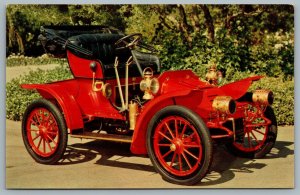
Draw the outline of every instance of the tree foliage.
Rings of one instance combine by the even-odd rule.
[[[105,25],[117,27],[129,34],[135,32],[142,32],[145,41],[156,46],[159,52],[164,70],[173,69],[191,69],[203,76],[208,65],[216,63],[218,68],[225,70],[230,69],[234,71],[240,71],[263,74],[277,77],[283,74],[288,78],[293,77],[294,69],[294,7],[289,5],[203,5],[199,4],[179,5],[87,5],[8,5],[7,10],[7,55],[14,53],[29,55],[40,55],[42,51],[38,45],[37,38],[40,26],[45,25],[60,25],[64,24],[75,25]]]
[[[12,55],[13,64],[18,64],[13,53],[28,56],[39,56],[43,52],[37,41],[40,26],[47,25],[104,25],[116,27],[128,34],[138,32],[142,33],[144,41],[153,45],[158,49],[163,70],[176,69],[191,69],[203,78],[209,66],[214,64],[226,73],[225,82],[229,82],[246,77],[252,74],[260,74],[269,76],[252,86],[271,89],[274,93],[276,98],[274,105],[279,124],[293,124],[294,89],[294,8],[290,5],[202,5],[198,4],[180,5],[91,5],[8,5],[6,15],[7,25],[7,56]],[[15,87],[22,82],[34,82],[41,83],[51,81],[58,78],[64,79],[71,76],[65,68],[61,67],[52,71],[31,74],[11,81],[7,86],[7,118],[19,120],[27,103],[38,95]]]

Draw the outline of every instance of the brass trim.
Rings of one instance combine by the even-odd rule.
[[[235,122],[234,118],[228,118],[228,120],[232,121],[233,133],[233,137],[234,141],[233,139],[234,142],[236,138],[236,133]]]
[[[136,125],[136,120],[138,112],[138,104],[134,102],[131,101],[129,105],[129,122],[130,128],[128,129],[133,130],[134,130]]]
[[[219,96],[215,97],[212,103],[212,108],[216,111],[221,112],[219,113],[231,114],[235,113],[236,108],[235,101],[229,96]],[[233,109],[234,108],[234,110],[230,110]],[[234,107],[232,107],[233,105]]]
[[[252,101],[255,103],[257,103],[265,105],[270,105],[272,104],[274,99],[273,94],[273,92],[269,90],[255,90],[253,93],[252,97]]]

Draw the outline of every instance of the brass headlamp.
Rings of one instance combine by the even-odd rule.
[[[215,97],[212,103],[212,106],[213,110],[217,111],[223,114],[234,114],[236,110],[236,104],[234,100],[229,96],[219,96]]]
[[[252,97],[252,101],[255,103],[256,103],[268,106],[269,105],[273,104],[274,98],[273,92],[269,90],[255,90],[253,93]]]
[[[144,78],[143,79],[140,83],[140,90],[144,92],[144,94],[143,99],[148,100],[153,98],[156,93],[158,93],[159,89],[159,82],[157,78],[152,78],[153,76],[153,70],[149,67],[148,67],[144,69],[143,74]]]

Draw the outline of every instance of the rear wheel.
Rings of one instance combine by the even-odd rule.
[[[45,164],[53,164],[60,160],[66,149],[67,143],[67,131],[65,123],[62,115],[60,111],[54,104],[47,100],[43,99],[39,99],[30,104],[26,110],[23,117],[22,126],[22,134],[24,143],[27,150],[34,160],[40,163]]]
[[[185,185],[192,185],[199,182],[208,173],[212,160],[212,142],[207,128],[199,116],[192,111],[184,107],[178,106],[169,106],[158,112],[152,119],[149,124],[147,136],[147,147],[149,156],[155,168],[165,180],[173,183]]]
[[[275,115],[272,108],[268,106],[263,110],[259,110],[259,108],[251,107],[253,108],[247,111],[247,116],[244,120],[244,127],[243,132],[239,135],[237,135],[233,143],[227,145],[228,149],[234,154],[238,156],[249,158],[261,158],[270,152],[274,145],[276,140],[277,134],[277,123]],[[263,112],[263,114],[259,114],[259,112]]]

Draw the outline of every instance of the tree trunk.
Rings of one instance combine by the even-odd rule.
[[[205,19],[205,23],[208,30],[208,37],[211,42],[214,42],[214,27],[213,20],[211,16],[210,12],[207,6],[208,5],[200,5],[202,10],[203,10]]]

